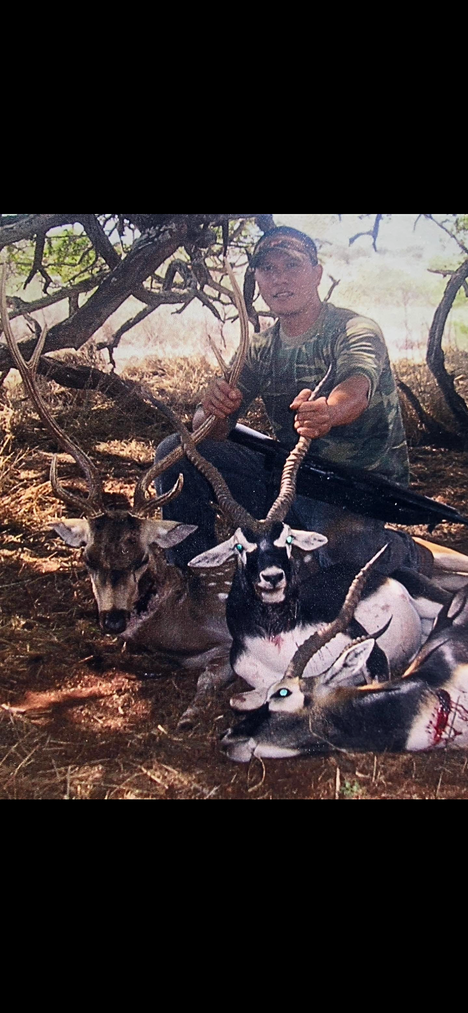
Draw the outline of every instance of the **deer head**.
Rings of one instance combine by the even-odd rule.
[[[183,486],[182,474],[171,491],[158,498],[148,493],[156,478],[185,454],[183,445],[162,461],[155,463],[136,483],[132,508],[128,510],[113,510],[105,508],[102,480],[97,469],[89,457],[58,425],[42,397],[37,380],[37,370],[47,337],[47,327],[43,330],[30,361],[25,362],[12,329],[7,309],[5,275],[3,271],[0,300],[2,326],[14,365],[19,371],[28,394],[45,426],[64,452],[70,454],[85,477],[88,488],[87,497],[68,491],[59,480],[57,458],[53,458],[50,475],[52,488],[57,498],[76,511],[75,519],[59,519],[50,526],[69,546],[83,549],[83,557],[90,574],[102,628],[108,633],[119,634],[124,632],[136,603],[144,596],[147,585],[157,583],[158,572],[166,572],[166,563],[157,549],[167,549],[181,542],[196,530],[195,526],[154,519],[151,515],[181,493]],[[249,343],[249,324],[242,297],[231,269],[227,264],[241,321],[241,341],[231,373],[231,382],[236,385],[245,360]],[[218,420],[212,417],[188,440],[194,444],[206,438]],[[188,432],[166,405],[150,398],[182,434]]]

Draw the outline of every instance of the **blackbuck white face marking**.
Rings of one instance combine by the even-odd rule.
[[[269,708],[272,713],[283,713],[294,714],[303,710],[305,703],[305,696],[301,689],[301,685],[298,679],[283,680],[269,691],[268,698],[268,704]]]
[[[175,546],[197,530],[196,526],[172,522],[137,518],[125,511],[118,511],[87,520],[62,520],[53,524],[52,529],[70,546],[84,548],[83,558],[89,572],[102,629],[109,634],[118,635],[124,633],[132,613],[144,589],[145,576],[150,569],[153,586],[157,578],[154,547],[165,549]]]
[[[307,532],[291,529],[287,524],[275,523],[271,530],[256,536],[250,531],[239,528],[231,539],[192,560],[190,566],[194,568],[207,568],[216,567],[233,558],[237,559],[239,565],[246,573],[259,598],[267,605],[279,605],[285,601],[291,573],[291,562],[294,547],[310,554],[328,543],[326,537],[314,532]]]

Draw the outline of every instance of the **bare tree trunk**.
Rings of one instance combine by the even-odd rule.
[[[427,363],[442,392],[447,404],[462,430],[468,436],[468,407],[464,400],[455,389],[454,377],[448,374],[445,365],[445,356],[442,345],[446,324],[458,293],[464,286],[468,277],[468,260],[466,260],[457,271],[452,274],[448,283],[443,299],[436,312],[429,336],[427,359]]]
[[[398,379],[398,388],[405,396],[417,416],[425,431],[419,443],[432,446],[442,447],[457,451],[463,451],[466,442],[458,435],[449,431],[443,426],[431,415],[426,411],[416,395],[407,384]]]
[[[79,390],[91,390],[98,391],[111,400],[119,402],[119,408],[132,419],[137,418],[145,426],[157,425],[160,429],[165,420],[159,411],[148,403],[140,393],[139,386],[131,381],[121,379],[116,373],[106,374],[98,369],[85,366],[72,366],[43,356],[39,361],[38,373],[64,387]]]

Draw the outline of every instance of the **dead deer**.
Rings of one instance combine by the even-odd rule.
[[[227,603],[227,622],[232,639],[231,662],[233,670],[254,690],[234,699],[233,705],[246,710],[256,708],[266,701],[269,690],[283,675],[299,646],[338,617],[355,571],[345,562],[313,572],[305,563],[328,541],[322,534],[291,529],[285,521],[295,499],[297,475],[312,441],[301,437],[285,464],[279,494],[265,519],[257,520],[235,501],[218,470],[202,459],[198,450],[183,438],[187,458],[203,473],[214,489],[219,505],[235,532],[232,538],[193,559],[189,565],[193,568],[220,567],[229,560],[237,560],[236,572]],[[348,627],[341,629],[311,656],[306,675],[312,677],[326,671],[356,635],[383,628],[382,636],[369,659],[369,669],[381,682],[388,678],[389,671],[401,673],[418,653],[448,595],[434,586],[432,598],[426,594],[432,587],[416,573],[410,577],[411,592],[400,580],[375,572],[369,582]],[[461,561],[468,581],[468,560],[457,555],[457,568]],[[318,398],[327,381],[326,376],[311,397]]]
[[[52,461],[50,479],[55,496],[76,512],[75,519],[59,519],[50,526],[70,547],[83,549],[83,559],[90,576],[102,630],[108,634],[122,637],[132,651],[149,655],[147,669],[163,661],[179,667],[202,671],[193,703],[181,720],[183,728],[193,724],[209,692],[233,678],[228,656],[231,640],[225,620],[225,603],[230,584],[226,570],[207,577],[182,572],[166,562],[163,550],[178,544],[196,530],[193,526],[156,519],[151,515],[180,493],[183,485],[182,475],[170,492],[158,498],[150,497],[149,490],[155,478],[184,455],[182,445],[164,460],[153,465],[139,480],[135,489],[133,507],[123,510],[108,509],[104,504],[103,483],[98,471],[88,456],[57,424],[41,395],[37,381],[37,369],[47,336],[47,328],[43,331],[29,364],[23,359],[11,326],[7,310],[4,273],[1,291],[1,319],[10,353],[28,394],[46,428],[64,452],[70,454],[86,478],[89,492],[87,498],[67,490],[59,480],[56,456]],[[241,325],[241,341],[230,375],[232,386],[236,385],[248,351],[249,325],[244,303],[233,273],[228,267]],[[193,435],[196,444],[206,438],[218,422],[213,416]],[[152,399],[177,428],[185,429],[166,406]]]
[[[249,762],[253,756],[260,758],[283,758],[322,754],[334,751],[411,752],[453,747],[468,748],[468,586],[459,591],[441,612],[430,636],[412,664],[401,677],[378,685],[368,683],[366,665],[375,645],[375,636],[361,638],[348,646],[328,669],[316,678],[304,678],[306,668],[317,653],[349,625],[375,561],[371,560],[351,586],[342,611],[336,622],[314,636],[298,650],[282,680],[270,687],[266,698],[225,735],[221,746],[229,757],[236,762]]]

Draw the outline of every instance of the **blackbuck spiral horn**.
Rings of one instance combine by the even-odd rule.
[[[315,633],[298,649],[287,670],[285,678],[301,678],[308,664],[315,655],[340,634],[346,632],[353,618],[362,596],[366,584],[377,562],[387,550],[389,545],[385,545],[366,565],[357,576],[351,586],[340,613],[336,619],[325,627],[321,632]]]

